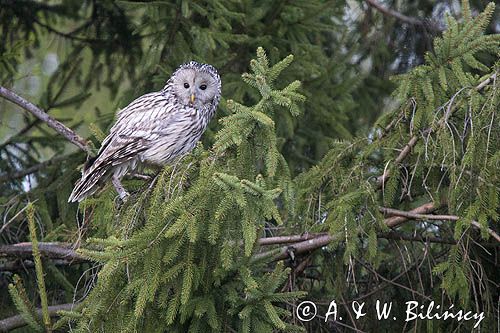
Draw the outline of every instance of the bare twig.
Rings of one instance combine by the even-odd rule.
[[[72,130],[49,115],[40,108],[34,104],[26,100],[20,96],[8,89],[0,85],[0,95],[6,99],[14,103],[28,111],[63,136],[72,143],[89,154],[91,154],[91,150],[86,141]]]
[[[396,216],[385,220],[387,225],[390,227],[394,227],[399,225],[405,221],[409,219],[426,220],[439,220],[458,221],[461,217],[454,215],[438,215],[426,214],[437,209],[433,203],[428,203],[408,212],[394,209],[381,207],[379,210],[385,214],[395,215]],[[500,236],[496,232],[491,229],[487,227],[486,230],[490,236],[491,236],[500,243]],[[471,221],[472,226],[480,230],[484,228],[483,226],[476,221]]]
[[[58,156],[51,159],[37,164],[23,170],[13,173],[7,173],[0,175],[0,183],[5,181],[7,180],[11,180],[21,178],[36,172],[54,164],[61,162],[67,159],[67,156]]]
[[[0,320],[0,332],[8,332],[14,329],[22,327],[27,325],[26,321],[22,317],[21,315],[17,315]],[[58,317],[58,311],[70,311],[74,309],[79,304],[69,303],[67,304],[62,304],[49,306],[48,309],[50,317]],[[42,309],[35,309],[37,316],[41,317]]]
[[[424,26],[424,22],[422,20],[404,15],[399,12],[396,11],[388,8],[386,8],[374,0],[366,0],[369,6],[370,6],[376,9],[383,14],[389,16],[393,17],[402,22],[418,26]]]
[[[457,243],[454,239],[448,238],[442,238],[430,236],[417,236],[409,235],[392,231],[387,233],[381,233],[376,236],[379,238],[397,240],[403,240],[407,241],[427,243],[427,242],[432,243],[448,244],[453,245]]]

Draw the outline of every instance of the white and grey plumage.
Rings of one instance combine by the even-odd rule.
[[[122,199],[128,195],[120,182],[121,177],[141,164],[164,165],[189,152],[194,148],[214,114],[219,103],[221,92],[221,81],[217,71],[213,66],[192,61],[180,66],[173,74],[161,91],[146,94],[136,99],[118,113],[116,122],[103,142],[97,156],[90,165],[85,167],[82,173],[82,177],[76,184],[68,200],[70,202],[80,201],[96,192],[107,179],[112,178],[113,183]]]

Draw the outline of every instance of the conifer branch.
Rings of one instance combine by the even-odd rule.
[[[11,317],[0,320],[0,332],[8,332],[14,329],[22,327],[28,325],[24,319],[21,315],[16,315]],[[58,311],[70,311],[74,309],[79,303],[69,303],[65,304],[53,305],[48,307],[48,313],[51,317],[55,317],[59,316]],[[40,318],[42,314],[42,309],[36,309],[35,312]]]
[[[295,255],[305,253],[322,247],[327,245],[336,239],[341,239],[343,235],[336,235],[336,236],[325,234],[327,235],[322,235],[315,238],[285,246],[272,250],[256,254],[252,257],[252,261],[258,261],[266,259],[282,260],[288,258],[292,252],[294,256]]]
[[[342,239],[343,235],[339,234],[335,235],[321,234],[315,237],[290,245],[283,246],[279,248],[257,254],[253,256],[252,260],[257,261],[269,258],[276,260],[280,260],[288,258],[292,251],[294,255],[308,252],[322,247],[337,239]],[[385,214],[396,215],[385,219],[383,223],[392,228],[396,227],[412,219],[421,220],[441,220],[458,221],[460,217],[453,215],[436,215],[428,214],[441,207],[430,202],[409,211],[403,211],[384,207],[380,207],[380,211]],[[496,240],[500,243],[500,237],[496,232],[487,227],[487,232]],[[292,239],[299,239],[304,235],[296,235],[294,236],[286,236],[282,237],[283,243]],[[431,240],[431,238],[421,238],[423,239],[405,237],[404,240],[415,240],[420,241]],[[380,234],[380,238],[390,238],[395,239],[394,234]],[[471,224],[478,229],[484,228],[477,222],[472,220]],[[434,242],[443,243],[451,242],[436,238]],[[273,237],[274,241],[281,237]],[[261,239],[260,242],[262,242],[266,239]]]
[[[428,243],[433,243],[454,245],[457,244],[457,241],[451,238],[444,238],[432,236],[427,236],[410,235],[394,231],[389,232],[377,234],[377,237],[382,239],[401,240],[413,242]],[[500,245],[496,242],[483,242],[479,244],[483,247],[497,247]]]
[[[16,104],[29,112],[45,123],[50,127],[63,136],[69,141],[81,149],[91,155],[91,150],[86,141],[75,132],[54,118],[49,115],[43,110],[34,104],[28,101],[7,88],[0,86],[0,96],[1,96],[15,104]]]
[[[279,248],[257,254],[253,258],[253,260],[260,260],[268,257],[277,260],[281,260],[287,258],[292,250],[296,254],[304,253],[326,245],[335,239],[335,237],[324,233],[314,234],[305,233],[307,234],[261,238],[257,240],[257,244],[261,246],[294,243]],[[383,221],[388,227],[395,228],[412,219],[423,220],[442,220],[457,221],[461,217],[453,215],[436,215],[428,214],[440,208],[431,202],[420,206],[410,211],[403,211],[390,208],[380,207],[380,211],[385,214],[393,216],[387,218]],[[39,243],[40,254],[51,259],[59,259],[68,260],[68,264],[87,261],[87,259],[78,254],[69,243]],[[4,245],[0,246],[0,257],[8,257],[29,258],[32,256],[31,243],[27,242],[10,245]],[[425,241],[450,244],[451,241],[433,237],[412,237],[390,233],[379,234],[379,238],[396,239],[400,239],[414,241]],[[500,242],[500,236],[489,227],[487,231],[494,239]],[[471,224],[480,230],[483,227],[477,222],[472,220]]]
[[[34,260],[38,287],[41,304],[43,321],[44,326],[47,333],[52,332],[52,324],[50,319],[50,315],[48,309],[48,303],[45,282],[41,257],[36,234],[35,217],[35,210],[33,204],[29,202],[27,211],[28,221],[29,234],[32,241],[32,252]]]
[[[395,163],[397,164],[401,163],[410,153],[413,148],[416,144],[419,138],[417,135],[413,135],[408,142],[403,148],[397,157],[396,156]],[[494,73],[478,84],[474,89],[477,91],[479,91],[486,87],[489,84],[495,81],[497,77],[497,73]],[[389,169],[386,169],[381,176],[377,177],[377,185],[379,189],[383,187],[390,175]],[[449,117],[451,115],[447,114],[437,122],[438,127],[443,126],[443,125]],[[435,128],[430,127],[422,132],[422,136],[431,135],[435,130]]]
[[[15,259],[13,260],[3,261],[0,264],[0,272],[6,271],[7,272],[12,272],[24,270],[31,269],[35,267],[35,265],[33,261],[29,259]],[[42,255],[44,258],[44,260],[50,260],[50,263],[55,266],[66,266],[83,263],[85,261],[79,261],[60,259],[47,259]]]

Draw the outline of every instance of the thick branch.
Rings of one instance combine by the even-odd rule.
[[[384,222],[387,226],[393,228],[398,226],[402,224],[410,219],[415,218],[416,215],[422,216],[422,214],[427,214],[433,212],[440,207],[435,206],[434,203],[430,202],[416,208],[408,212],[387,208],[381,207],[380,210],[382,213],[390,215],[396,215],[385,219]]]
[[[252,260],[257,261],[272,258],[276,260],[286,259],[291,254],[299,254],[311,251],[327,245],[335,239],[340,239],[344,236],[340,234],[335,235],[321,234],[310,239],[268,251],[259,253],[253,256]],[[380,209],[384,214],[397,215],[384,219],[384,223],[389,227],[393,228],[398,226],[411,219],[424,220],[447,220],[456,221],[460,217],[452,215],[431,215],[430,213],[440,208],[432,203],[427,203],[408,212],[399,210],[381,207]],[[286,243],[291,242],[292,239],[297,240],[305,235],[298,235],[294,236],[273,237],[272,244]],[[439,243],[451,243],[451,240],[444,240],[437,238],[422,238],[399,236],[399,239],[410,240],[433,241]],[[500,236],[488,227],[487,232],[500,243]],[[392,233],[378,235],[381,238],[396,239],[396,234]],[[475,221],[472,221],[472,225],[481,230],[481,225]],[[259,244],[263,244],[265,239],[260,239]],[[277,242],[280,237],[283,242]]]
[[[2,86],[0,86],[0,95],[6,99],[14,103],[28,111],[63,136],[72,143],[89,154],[91,154],[91,151],[86,141],[72,130],[49,115],[37,106],[18,95],[17,94]]]
[[[29,259],[16,259],[12,260],[8,260],[4,262],[0,263],[0,272],[6,271],[10,272],[14,272],[23,270],[27,269],[31,269],[35,267],[33,261]],[[69,266],[69,265],[85,263],[84,261],[78,261],[62,259],[50,259],[50,263],[55,266]]]
[[[316,238],[320,236],[326,235],[326,233],[319,234],[315,234],[306,233],[299,235],[283,236],[271,237],[261,238],[257,240],[258,245],[263,246],[268,245],[272,245],[288,243],[294,243],[299,242],[306,241],[310,239]]]
[[[47,243],[39,242],[39,249],[42,256],[53,259],[62,259],[75,261],[77,262],[86,261],[86,259],[80,255],[73,249],[72,250],[71,244],[65,243]],[[11,245],[0,245],[0,257],[13,257],[26,259],[32,257],[32,244],[29,242],[24,242]]]
[[[8,332],[14,329],[22,327],[27,325],[26,321],[22,317],[21,315],[16,315],[11,317],[0,320],[0,332]],[[64,304],[49,306],[48,309],[50,317],[54,317],[58,316],[58,311],[70,311],[74,309],[78,304],[68,303],[69,304]],[[41,317],[41,309],[35,309],[37,316]]]
[[[258,261],[263,260],[269,258],[276,260],[280,260],[285,259],[290,256],[291,252],[295,255],[305,253],[327,245],[334,240],[343,236],[322,235],[315,238],[300,242],[290,245],[281,247],[277,249],[256,254],[252,257],[252,261]]]

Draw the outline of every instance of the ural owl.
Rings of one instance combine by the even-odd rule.
[[[96,192],[105,181],[110,178],[121,198],[125,199],[128,194],[121,184],[120,179],[127,173],[142,164],[163,165],[170,163],[177,157],[181,156],[191,151],[199,140],[216,110],[221,96],[221,78],[213,66],[192,61],[182,65],[175,71],[162,90],[144,95],[136,99],[118,113],[116,122],[112,127],[109,134],[104,140],[96,158],[90,161],[83,170],[81,179],[77,182],[68,200],[70,202],[80,201]]]

